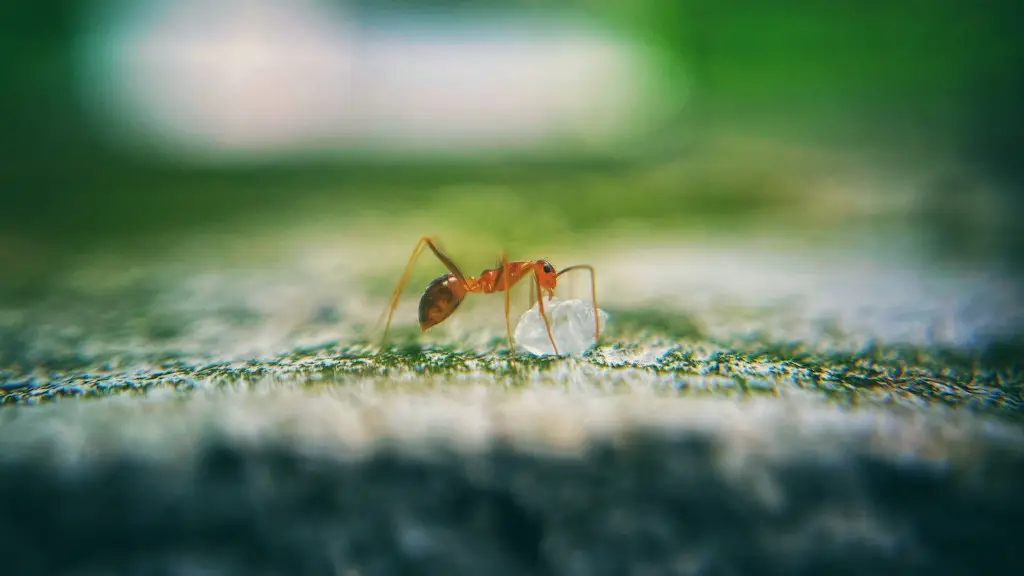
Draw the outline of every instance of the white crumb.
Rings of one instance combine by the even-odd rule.
[[[579,356],[595,345],[594,307],[592,302],[578,299],[566,300],[554,299],[544,301],[544,307],[560,355]],[[514,338],[516,345],[538,356],[551,355],[555,353],[549,338],[544,321],[539,312],[539,307],[536,305],[522,315],[515,329]],[[609,317],[605,311],[599,309],[598,314],[602,332]]]

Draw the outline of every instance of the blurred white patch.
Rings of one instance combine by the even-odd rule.
[[[390,15],[371,27],[348,12],[344,4],[330,5],[313,0],[224,0],[214,3],[197,0],[150,0],[142,2],[107,2],[107,11],[93,15],[83,35],[83,87],[99,110],[102,123],[111,123],[134,143],[141,139],[198,159],[245,158],[335,149],[442,153],[531,148],[544,143],[598,145],[634,128],[644,110],[650,80],[638,48],[549,10],[543,22],[499,14],[472,21],[430,18],[416,10]]]
[[[544,302],[545,312],[551,325],[552,333],[561,355],[579,356],[595,345],[595,332],[594,309],[592,302],[576,299],[563,301],[556,298]],[[535,306],[521,316],[514,334],[514,339],[517,345],[538,356],[555,354],[549,338],[544,320],[540,315],[538,306]],[[602,332],[609,316],[605,311],[598,309],[600,325]]]

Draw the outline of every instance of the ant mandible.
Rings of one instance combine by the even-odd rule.
[[[392,317],[404,286],[417,259],[426,247],[445,265],[449,272],[436,278],[428,284],[419,302],[419,320],[421,331],[425,331],[450,317],[469,293],[490,294],[504,291],[506,325],[511,354],[515,356],[510,319],[510,289],[518,282],[532,273],[538,297],[539,309],[556,355],[558,351],[544,307],[543,296],[547,292],[549,300],[553,299],[558,277],[567,272],[578,269],[588,270],[590,274],[595,321],[595,344],[600,338],[600,328],[596,297],[596,285],[593,266],[587,265],[573,265],[556,272],[553,266],[546,260],[509,262],[504,253],[500,255],[497,267],[483,271],[476,277],[465,275],[451,259],[438,248],[436,238],[424,235],[419,240],[393,293],[387,314],[387,320],[381,345],[382,352],[386,343]]]

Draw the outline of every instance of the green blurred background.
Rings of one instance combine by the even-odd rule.
[[[0,114],[3,129],[0,246],[3,296],[32,294],[82,254],[100,252],[149,255],[199,232],[254,238],[280,224],[350,229],[414,240],[419,233],[435,233],[458,245],[479,237],[481,259],[489,242],[520,254],[561,243],[583,245],[668,235],[801,236],[812,242],[846,228],[874,238],[914,234],[932,258],[992,262],[1019,272],[1024,245],[1016,223],[1023,210],[1021,152],[1024,39],[1015,31],[1021,10],[1013,0],[860,0],[745,2],[733,0],[576,0],[560,3],[557,12],[542,0],[409,0],[209,2],[114,1],[47,2],[10,0],[2,10],[0,42],[6,55]]]

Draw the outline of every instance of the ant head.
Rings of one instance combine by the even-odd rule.
[[[534,268],[541,287],[543,289],[548,290],[552,290],[555,288],[557,280],[557,272],[552,264],[546,260],[539,260],[534,263]]]

